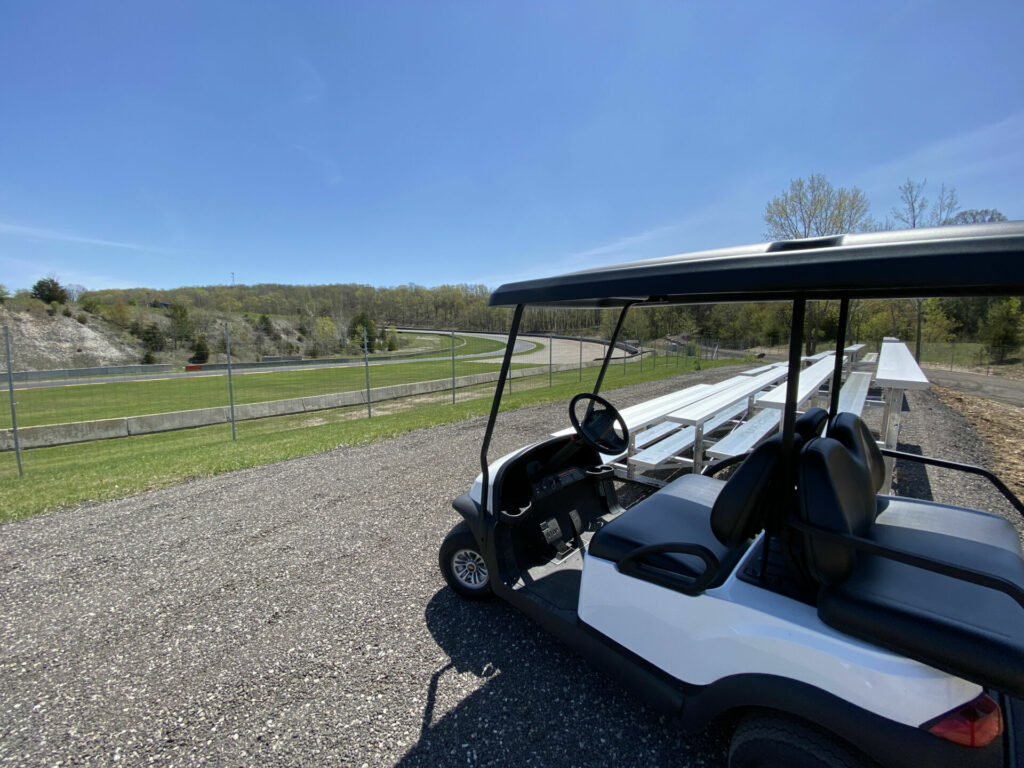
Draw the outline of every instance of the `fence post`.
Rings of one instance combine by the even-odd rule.
[[[229,391],[230,412],[232,429],[232,440],[236,441],[236,432],[235,411],[233,393],[233,386],[230,345],[229,324],[225,320],[224,332],[225,330],[225,338]]]
[[[552,334],[549,333],[549,387],[553,386],[553,339]]]
[[[370,376],[368,358],[368,345],[366,328],[364,324],[363,329],[363,341],[364,361],[366,384],[366,392],[367,402],[368,418],[372,418],[371,394],[370,389]]]
[[[583,354],[583,343],[582,332],[581,334],[579,346],[579,382],[582,382]]]
[[[13,439],[15,448],[19,477],[23,477],[23,470],[18,433],[13,378],[12,360],[10,348],[9,329],[5,324],[4,332],[7,373]]]
[[[452,387],[452,404],[456,405],[456,373],[455,350],[455,333],[453,329],[451,332],[451,365]]]
[[[952,371],[954,366],[955,356],[955,340],[951,344],[951,353],[950,370]]]

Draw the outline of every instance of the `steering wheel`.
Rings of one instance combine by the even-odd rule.
[[[590,393],[582,393],[575,396],[570,403],[569,415],[572,426],[583,441],[603,454],[616,455],[625,452],[629,444],[629,433],[625,421],[613,405],[603,398]],[[577,416],[579,403],[587,403],[582,419]]]

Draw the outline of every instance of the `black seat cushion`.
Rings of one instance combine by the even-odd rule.
[[[839,543],[827,543],[809,534],[803,540],[810,572],[821,587],[818,598],[818,617],[835,629],[964,678],[1020,696],[1024,694],[1024,610],[1012,597],[993,589],[854,549]],[[990,514],[927,502],[876,496],[868,469],[850,455],[842,444],[827,437],[809,442],[801,451],[799,465],[800,517],[813,526],[861,538],[932,561],[993,575],[1024,588],[1024,563],[1015,530],[1007,522]]]
[[[687,474],[659,490],[601,528],[593,536],[588,547],[588,555],[616,562],[638,547],[673,542],[696,544],[706,547],[722,562],[729,559],[729,548],[718,540],[710,528],[711,510],[726,482],[700,475]],[[705,568],[703,561],[694,555],[665,554],[650,558],[652,563],[661,558],[672,561],[671,567],[694,577],[701,575]]]
[[[939,534],[955,538],[960,545],[957,549],[964,551],[965,543],[983,545],[994,548],[989,555],[999,561],[1005,553],[1015,561],[1024,558],[1018,533],[1011,523],[1000,515],[928,501],[881,495],[876,498],[877,515],[875,525]]]
[[[961,677],[1020,697],[1024,695],[1024,610],[1009,596],[997,591],[879,557],[861,554],[853,575],[845,581],[821,588],[818,601],[818,615],[828,625],[840,631]]]
[[[886,468],[884,458],[866,423],[856,414],[842,411],[835,416],[829,428],[828,436],[837,440],[846,447],[853,457],[865,467],[871,476],[872,486],[875,491],[881,488],[886,476]]]

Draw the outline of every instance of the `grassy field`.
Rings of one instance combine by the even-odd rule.
[[[16,403],[19,426],[23,427],[216,407],[229,404],[227,373],[221,375],[91,384],[87,383],[55,387],[16,390]],[[304,397],[363,389],[366,385],[366,367],[356,364],[350,366],[287,371],[238,372],[232,376],[236,404]],[[450,378],[452,373],[450,360],[370,364],[370,385],[374,387]],[[484,365],[477,361],[456,359],[456,377],[496,370],[493,364]],[[486,346],[491,340],[469,338],[465,349],[475,349],[481,341],[484,351],[492,351]],[[10,428],[10,414],[7,408],[0,407],[0,428]]]
[[[61,507],[128,496],[140,491],[162,487],[196,477],[207,476],[329,450],[339,446],[363,444],[411,431],[485,414],[489,409],[494,385],[462,390],[453,406],[445,394],[430,402],[395,401],[380,404],[373,419],[366,419],[363,406],[239,423],[236,441],[232,442],[230,425],[32,450],[23,452],[25,478],[18,477],[14,453],[0,454],[0,523]],[[568,371],[555,374],[553,386],[547,386],[547,375],[515,380],[503,400],[504,410],[563,399],[592,387],[599,369],[593,368],[582,371]],[[693,359],[654,368],[647,361],[642,372],[639,363],[612,366],[606,376],[604,389],[668,377],[693,369]],[[738,361],[702,362],[707,367]]]

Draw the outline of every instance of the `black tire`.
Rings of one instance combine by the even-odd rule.
[[[731,740],[728,768],[775,768],[783,766],[787,768],[874,768],[876,764],[850,745],[829,733],[807,724],[781,716],[771,715],[758,715],[745,718],[737,726]]]
[[[490,597],[492,593],[488,571],[476,539],[466,523],[462,521],[452,529],[442,543],[439,554],[439,564],[441,572],[449,586],[458,594],[469,599],[484,599]]]

